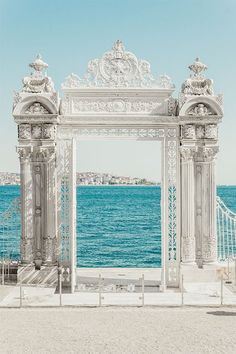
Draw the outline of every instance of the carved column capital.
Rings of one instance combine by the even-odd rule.
[[[33,153],[32,154],[34,163],[35,162],[48,162],[55,157],[56,150],[54,145],[50,146],[42,146],[34,147]]]
[[[181,146],[180,149],[180,153],[182,158],[182,162],[184,162],[191,161],[194,157],[196,153],[196,149],[197,150],[195,146]]]
[[[196,135],[195,137],[195,125],[193,124],[186,124],[182,126],[182,138],[185,139],[195,139]]]
[[[199,147],[198,150],[197,154],[198,160],[209,161],[209,162],[213,161],[215,157],[219,150],[219,147],[217,146],[202,146],[204,147]]]
[[[19,146],[16,148],[20,161],[23,162],[28,161],[31,157],[32,151],[32,147],[30,146]]]

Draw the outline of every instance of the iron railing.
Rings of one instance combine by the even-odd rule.
[[[230,210],[218,195],[216,201],[217,220],[217,224],[218,258],[219,261],[224,261],[228,259],[233,258],[232,259],[236,257],[236,214]]]

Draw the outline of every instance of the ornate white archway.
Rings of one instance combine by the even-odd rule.
[[[75,285],[76,251],[75,208],[75,140],[104,139],[160,140],[162,147],[162,248],[163,285],[179,286],[179,266],[197,267],[216,262],[216,251],[214,158],[218,149],[218,124],[222,117],[221,96],[214,96],[212,89],[212,81],[202,76],[207,67],[197,59],[189,68],[195,75],[185,81],[178,99],[172,97],[174,87],[169,77],[165,75],[156,80],[151,73],[150,64],[144,60],[140,60],[132,53],[126,51],[121,41],[117,41],[110,52],[106,52],[102,58],[90,61],[85,76],[81,78],[74,74],[69,75],[62,87],[64,97],[60,100],[53,87],[52,80],[43,73],[47,65],[39,56],[31,66],[35,72],[23,80],[23,90],[16,96],[13,113],[19,131],[19,145],[18,150],[21,164],[22,210],[22,265],[34,263],[47,269],[54,267],[59,258],[70,268],[72,291]]]

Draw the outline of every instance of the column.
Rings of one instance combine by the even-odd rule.
[[[182,159],[181,160],[181,173],[182,207],[182,212],[181,235],[181,250],[182,255],[181,259],[182,263],[187,265],[191,265],[195,264],[195,231],[194,208],[194,199],[195,195],[194,188],[194,167],[193,158],[196,152],[196,146],[181,146],[180,151]]]
[[[17,149],[20,161],[20,167],[21,189],[21,261],[23,265],[25,265],[33,263],[34,257],[33,250],[34,246],[33,233],[33,224],[32,201],[32,181],[31,158],[31,146],[19,146]]]
[[[46,227],[44,233],[43,239],[44,257],[44,264],[50,265],[54,265],[57,263],[58,253],[59,252],[57,242],[57,192],[56,185],[57,187],[56,178],[56,170],[55,147],[53,146],[47,148],[45,155],[45,191],[44,195],[45,211]]]
[[[196,230],[198,249],[198,254],[199,262],[203,264],[213,264],[217,262],[217,241],[216,218],[216,195],[215,172],[215,157],[219,149],[218,146],[204,146],[198,148],[196,163],[196,192],[198,196],[196,201],[197,205],[196,207],[197,211],[196,218]]]

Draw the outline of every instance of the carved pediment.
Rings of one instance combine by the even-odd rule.
[[[213,115],[215,114],[211,108],[202,103],[199,103],[191,107],[190,108],[187,112],[188,115],[195,116],[206,116]]]
[[[25,114],[42,115],[46,114],[50,114],[50,113],[42,104],[38,102],[35,102],[32,104],[26,109]]]
[[[66,78],[66,80],[62,86],[65,89],[69,88],[88,87],[112,87],[116,88],[123,87],[152,87],[168,89],[172,89],[174,86],[172,83],[170,78],[166,75],[162,75],[159,79],[155,79],[151,73],[151,68],[149,62],[137,58],[133,53],[126,51],[122,42],[118,39],[115,43],[111,51],[105,53],[102,58],[89,61],[87,69],[87,72],[83,78],[79,78],[76,74],[72,74]]]

